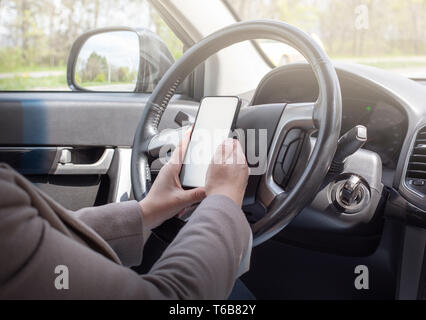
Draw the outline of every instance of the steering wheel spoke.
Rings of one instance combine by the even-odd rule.
[[[191,126],[187,125],[174,129],[166,129],[158,133],[151,138],[148,145],[148,152],[151,157],[156,158],[161,157],[165,157],[169,151],[172,151],[179,143],[183,136]]]
[[[258,198],[266,207],[270,206],[274,199],[278,196],[282,199],[286,197],[286,193],[281,186],[276,183],[273,176],[274,169],[280,150],[289,131],[293,129],[301,129],[305,131],[312,131],[316,129],[315,124],[314,117],[315,103],[297,103],[286,105],[279,121],[269,150],[266,171],[261,180],[258,190]]]

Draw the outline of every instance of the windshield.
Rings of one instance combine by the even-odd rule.
[[[322,46],[333,61],[353,62],[377,67],[393,71],[408,77],[426,79],[426,0],[357,0],[353,1],[331,0],[225,0],[224,2],[235,15],[242,20],[264,19],[264,18],[281,20],[296,26],[308,33]],[[259,45],[275,66],[305,60],[294,49],[276,42],[264,40],[258,40]]]

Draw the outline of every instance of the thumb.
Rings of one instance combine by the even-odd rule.
[[[206,197],[206,192],[204,187],[200,187],[184,191],[184,195],[183,198],[186,204],[188,205],[200,202]]]

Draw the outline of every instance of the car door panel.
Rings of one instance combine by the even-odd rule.
[[[65,92],[0,92],[0,162],[6,162],[67,208],[75,210],[83,207],[127,200],[131,198],[130,170],[130,155],[135,131],[149,94],[123,93]],[[163,117],[160,128],[175,128],[179,126],[174,120],[177,113],[181,110],[193,118],[197,113],[198,103],[180,96],[172,100]]]
[[[148,97],[148,94],[106,93],[79,93],[75,92],[47,93],[37,93],[0,93],[0,100],[0,145],[26,146],[30,145],[45,146],[131,146],[133,142],[133,136]],[[198,104],[179,96],[171,102],[165,113],[164,117],[171,125],[173,114],[177,113],[177,107],[195,116]]]

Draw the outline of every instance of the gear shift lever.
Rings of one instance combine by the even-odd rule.
[[[367,127],[360,125],[353,128],[347,132],[339,139],[335,155],[329,170],[329,175],[335,175],[339,174],[343,171],[344,167],[344,163],[346,158],[351,155],[355,152],[365,144],[367,140]]]
[[[343,172],[346,159],[364,145],[367,140],[367,128],[359,124],[347,132],[339,139],[335,155],[333,159],[326,177],[323,184],[323,187],[327,185]],[[368,200],[365,200],[366,192],[362,190],[367,187],[364,186],[360,177],[352,173],[345,181],[340,181],[333,185],[337,186],[335,198],[340,207],[342,207],[344,211],[357,212],[358,208],[356,207]]]
[[[367,140],[367,127],[360,125],[358,125],[353,128],[347,132],[339,139],[335,155],[333,159],[328,172],[321,187],[323,187],[327,185],[337,176],[343,172],[344,168],[344,163],[347,157],[351,155],[355,152],[365,144]]]

